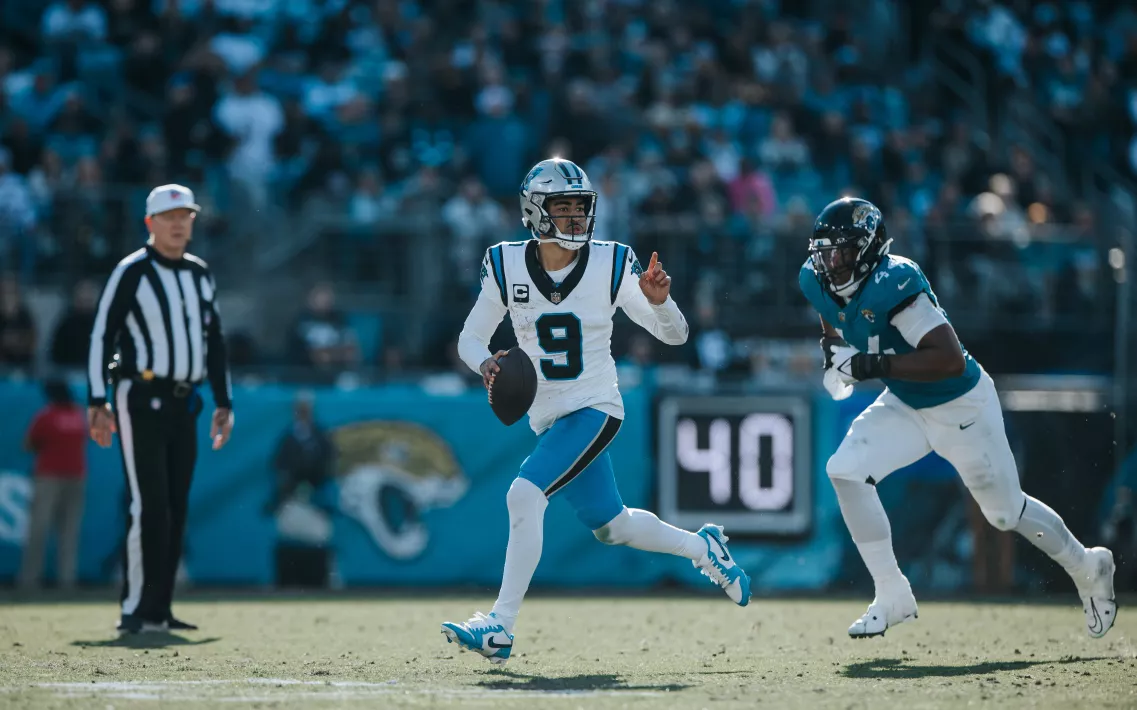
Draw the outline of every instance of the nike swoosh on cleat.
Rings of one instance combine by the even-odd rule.
[[[1090,604],[1094,616],[1095,624],[1089,628],[1091,634],[1099,634],[1104,627],[1104,624],[1096,607],[1096,604],[1091,597]]]
[[[720,548],[721,553],[720,557],[721,561],[730,561],[729,555],[724,545],[715,537],[712,535],[710,536]]]
[[[504,644],[500,644],[496,643],[492,637],[488,640],[487,645],[491,648],[499,649],[506,648],[511,648],[513,643]]]

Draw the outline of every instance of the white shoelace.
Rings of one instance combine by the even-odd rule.
[[[711,558],[708,552],[704,559],[706,560],[705,564],[697,565],[700,571],[712,581],[724,589],[730,586],[731,582],[714,563]]]
[[[500,621],[480,611],[476,611],[473,617],[465,623],[469,628],[481,630],[494,626],[502,625]]]

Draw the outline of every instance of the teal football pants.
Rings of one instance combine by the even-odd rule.
[[[549,497],[560,492],[573,508],[579,520],[591,530],[598,530],[619,514],[624,506],[617,488],[610,456],[606,449],[619,431],[622,421],[593,408],[579,410],[559,419],[539,437],[536,449],[522,464],[519,476],[533,483]]]

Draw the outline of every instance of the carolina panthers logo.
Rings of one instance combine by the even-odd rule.
[[[481,266],[479,280],[482,284],[488,275],[487,267],[484,261]]]
[[[860,204],[855,207],[852,216],[852,220],[855,227],[862,228],[874,236],[881,219],[881,214],[878,209],[870,205]]]
[[[643,274],[643,269],[638,260],[638,258],[633,258],[631,268],[633,274],[638,277]]]
[[[522,191],[529,191],[532,180],[544,170],[541,166],[537,166],[530,171],[524,180],[521,187]]]
[[[409,560],[421,555],[429,542],[429,533],[421,518],[423,512],[430,509],[450,507],[463,497],[468,487],[468,482],[449,446],[434,432],[417,424],[395,421],[370,421],[343,426],[331,433],[337,452],[337,474],[340,478],[340,510],[363,526],[378,548],[395,560]]]

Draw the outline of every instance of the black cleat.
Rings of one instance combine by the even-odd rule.
[[[196,631],[199,627],[191,623],[180,620],[171,615],[166,622],[170,631]]]

